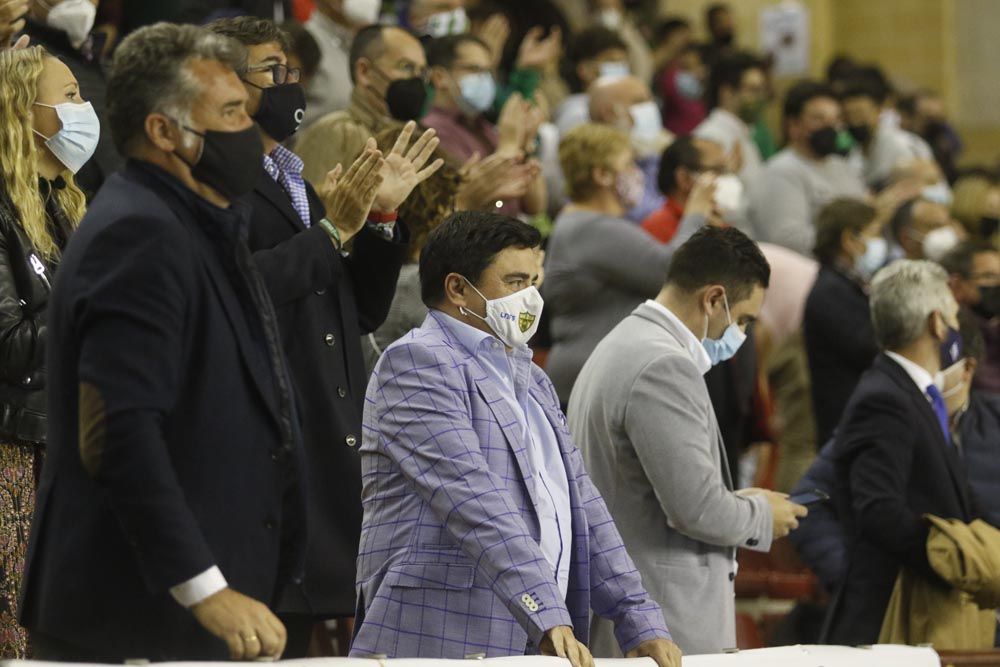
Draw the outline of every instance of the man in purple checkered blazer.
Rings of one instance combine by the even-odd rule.
[[[650,599],[604,503],[585,470],[580,453],[573,444],[550,380],[532,361],[526,342],[536,330],[543,302],[537,290],[540,236],[531,226],[495,213],[462,212],[452,216],[430,235],[419,260],[423,299],[431,310],[423,325],[388,348],[376,367],[367,391],[361,451],[364,514],[358,564],[358,618],[351,656],[383,654],[389,657],[462,658],[475,655],[491,657],[540,653],[568,657],[575,667],[592,665],[587,646],[590,611],[615,622],[617,640],[627,657],[651,656],[663,667],[680,666],[680,651],[671,640],[659,606]]]

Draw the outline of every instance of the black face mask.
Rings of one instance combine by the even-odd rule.
[[[262,91],[260,106],[253,118],[264,132],[275,141],[282,142],[297,131],[303,119],[306,106],[305,92],[299,83],[291,83],[264,88],[250,82],[246,82]]]
[[[870,127],[862,124],[863,125],[850,125],[846,128],[850,134],[858,144],[865,145],[869,142],[872,136],[872,131]]]
[[[971,308],[977,314],[986,319],[991,319],[1000,314],[1000,286],[979,286],[980,302]]]
[[[430,97],[428,87],[420,77],[411,78],[391,81],[386,91],[386,102],[390,115],[394,118],[401,121],[420,120],[425,116],[429,106]]]
[[[992,238],[1000,229],[1000,218],[985,216],[979,219],[979,230],[981,236],[987,239]]]
[[[838,132],[836,128],[831,126],[827,126],[811,133],[808,139],[811,149],[821,158],[825,158],[837,152]]]
[[[233,199],[248,193],[252,190],[263,168],[263,146],[258,130],[254,125],[244,130],[232,132],[209,130],[202,133],[185,126],[181,126],[186,130],[203,138],[201,154],[196,163],[192,164],[177,154],[191,169],[192,176],[200,182],[211,187],[228,199]]]
[[[715,34],[714,40],[717,45],[724,46],[729,46],[733,44],[734,40],[734,33],[730,31],[724,31]]]

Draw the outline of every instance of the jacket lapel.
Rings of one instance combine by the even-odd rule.
[[[964,511],[968,515],[970,508],[969,498],[966,493],[966,485],[962,483],[965,477],[954,444],[946,441],[939,422],[926,398],[919,390],[908,374],[895,362],[883,354],[877,359],[884,372],[907,393],[924,422],[925,429],[933,435],[945,460],[948,471],[956,493]]]
[[[304,230],[306,226],[292,204],[291,198],[281,185],[272,178],[263,168],[254,190],[263,197],[297,232]]]

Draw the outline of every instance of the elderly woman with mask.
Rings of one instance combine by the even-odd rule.
[[[72,177],[95,151],[100,127],[92,107],[83,98],[76,79],[63,63],[39,47],[0,52],[0,184],[0,561],[3,610],[0,614],[0,653],[5,658],[26,658],[26,635],[14,618],[27,539],[34,508],[35,479],[46,437],[45,349],[47,304],[59,258],[70,234],[84,213],[84,196]]]

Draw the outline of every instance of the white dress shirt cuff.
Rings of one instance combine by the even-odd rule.
[[[227,581],[217,566],[213,566],[207,570],[187,581],[170,588],[170,592],[174,599],[185,608],[189,608],[203,601],[228,586]]]

